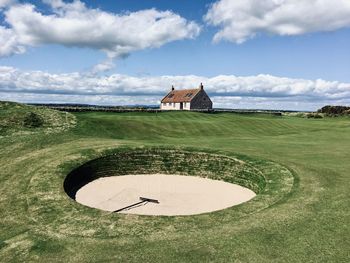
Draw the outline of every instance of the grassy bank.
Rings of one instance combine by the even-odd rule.
[[[209,114],[188,112],[136,113],[92,113],[75,113],[68,127],[48,134],[43,127],[24,127],[17,125],[12,129],[8,123],[5,136],[0,138],[0,210],[2,217],[0,221],[0,259],[5,262],[42,261],[59,261],[90,262],[103,261],[166,262],[170,261],[185,262],[211,261],[228,262],[347,262],[349,258],[349,216],[350,118],[307,119],[295,117],[263,115],[244,115],[228,113]],[[294,180],[286,194],[276,202],[268,203],[260,209],[251,210],[252,202],[210,214],[188,217],[156,217],[113,214],[88,208],[76,203],[66,195],[63,189],[63,182],[67,174],[75,167],[119,147],[163,147],[213,153],[236,158],[259,165],[275,164],[292,170]],[[0,120],[8,119],[9,108],[0,112]],[[280,188],[272,188],[273,197],[281,193]],[[266,166],[274,176],[280,177],[273,167]],[[65,117],[58,122],[65,122]]]

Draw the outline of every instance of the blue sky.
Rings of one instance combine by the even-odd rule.
[[[11,47],[0,52],[0,67],[4,68],[0,73],[0,94],[4,98],[27,102],[34,100],[49,102],[76,102],[82,100],[88,103],[107,104],[157,103],[162,94],[175,82],[181,88],[190,88],[202,79],[208,86],[208,91],[214,98],[214,106],[222,107],[306,109],[312,110],[324,104],[349,104],[350,98],[350,18],[350,4],[340,0],[335,0],[341,4],[339,8],[326,5],[327,0],[313,5],[314,19],[306,19],[305,15],[311,10],[307,3],[313,1],[269,0],[270,4],[259,6],[256,0],[185,1],[151,0],[77,1],[85,8],[69,5],[72,1],[13,1],[5,0],[0,13],[1,27],[8,32],[0,40]],[[43,32],[30,32],[31,28],[23,30],[19,23],[27,24],[37,22],[34,18],[40,14],[44,29],[47,17],[54,17],[57,25],[58,34],[69,34],[71,30],[60,27],[61,20],[66,19],[70,23],[74,8],[87,16],[76,16],[74,21],[82,19],[82,23],[90,23],[91,12],[102,12],[123,17],[154,8],[157,12],[171,11],[160,18],[155,18],[150,26],[156,25],[165,16],[170,31],[168,36],[158,36],[152,39],[136,38],[136,34],[142,34],[147,28],[138,30],[135,26],[130,29],[135,32],[135,40],[132,33],[126,34],[117,22],[102,36],[93,43],[88,43],[89,39],[96,39],[96,33],[82,32],[82,37],[88,40],[80,41],[77,36],[64,39],[54,36],[39,27]],[[88,80],[94,91],[89,101],[89,92],[83,90],[70,97],[61,94],[70,94],[68,85],[75,85],[73,80],[64,82],[68,75],[72,79],[72,74],[79,74]],[[35,71],[43,75],[54,75],[55,83],[47,83],[47,87],[41,87],[43,80],[30,80],[39,82],[29,89],[22,88],[25,77]],[[114,75],[124,80],[129,77],[131,81],[115,90],[115,82],[100,88],[101,82],[110,80]],[[132,89],[135,81],[139,83],[134,94],[141,99],[128,99],[128,92],[123,93],[127,88]],[[23,11],[29,3],[34,9],[25,15]],[[8,77],[10,69],[15,72],[18,79]],[[149,92],[142,91],[142,82],[148,83],[146,88]],[[287,11],[291,6],[301,13]],[[9,42],[9,33],[14,36],[15,41]],[[45,97],[38,87],[47,91]],[[172,23],[179,23],[178,27],[173,27]],[[23,78],[22,82],[18,83],[19,76]],[[61,83],[62,88],[57,87],[57,82]],[[215,41],[215,35],[222,33]],[[261,83],[261,75],[266,76]],[[167,83],[165,76],[171,77]],[[138,24],[137,19],[130,22]],[[117,80],[118,86],[123,81]],[[121,51],[118,46],[126,48]],[[251,2],[248,9],[246,3]],[[182,29],[184,34],[178,34]],[[153,44],[157,41],[161,44]]]

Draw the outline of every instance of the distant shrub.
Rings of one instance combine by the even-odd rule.
[[[329,116],[347,115],[349,115],[350,113],[350,107],[342,106],[335,106],[327,105],[318,110],[319,113],[323,113]]]
[[[314,118],[321,119],[319,118],[323,118],[324,117],[320,114],[314,114]]]
[[[28,112],[30,113],[27,113],[23,121],[23,125],[26,127],[31,128],[36,128],[41,127],[44,123],[44,121],[41,116],[33,112]]]
[[[306,116],[306,118],[312,118],[319,119],[324,117],[320,114],[318,113],[308,113],[304,116]]]

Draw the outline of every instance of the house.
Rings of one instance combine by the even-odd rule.
[[[204,90],[202,83],[201,83],[198,89],[175,90],[173,85],[171,90],[161,101],[160,109],[165,110],[208,110],[212,109],[212,102],[207,94]]]

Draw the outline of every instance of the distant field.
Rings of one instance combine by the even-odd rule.
[[[51,110],[20,105],[1,103],[0,108],[0,262],[26,262],[30,261],[49,262],[213,262],[350,262],[350,230],[350,118],[344,117],[316,119],[258,114],[245,115],[232,113],[164,112],[105,113],[93,112],[68,114]],[[259,202],[253,200],[241,205],[213,213],[184,217],[154,217],[109,213],[85,207],[71,200],[63,190],[63,182],[67,174],[78,165],[107,153],[134,147],[174,149],[210,153],[237,158],[252,166],[256,166],[269,172],[271,177],[264,179],[272,185],[270,189],[261,188],[261,194],[268,190],[270,195],[278,197],[269,202]],[[285,188],[274,185],[274,177],[281,179],[288,170],[292,173],[284,183]],[[28,115],[30,111],[39,116]]]

